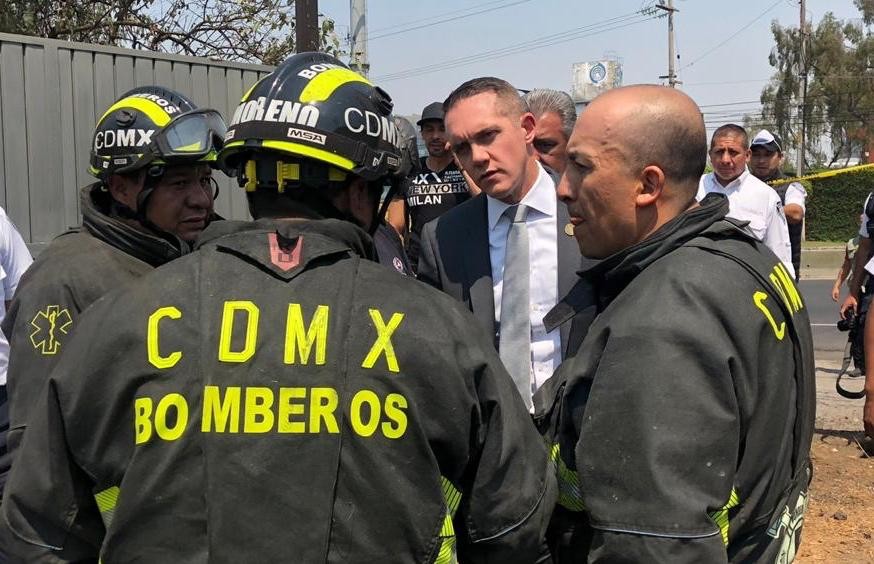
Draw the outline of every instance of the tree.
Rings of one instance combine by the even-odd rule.
[[[0,31],[51,38],[199,56],[222,60],[231,60],[276,65],[295,52],[294,0],[0,0]],[[320,34],[322,50],[339,55],[339,39],[335,33],[333,20],[320,14]]]
[[[788,147],[796,148],[803,114],[806,140],[804,151],[806,164],[827,165],[859,155],[868,142],[868,132],[874,124],[874,71],[869,64],[874,54],[874,41],[863,24],[855,21],[843,22],[827,12],[815,29],[808,32],[804,61],[801,60],[799,28],[783,27],[774,21],[771,28],[776,42],[768,60],[776,70],[760,97],[763,107],[761,116],[755,116],[751,121],[769,125],[778,131]],[[874,0],[855,0],[866,21],[874,17]],[[805,69],[807,77],[807,90],[803,109],[798,94],[802,75],[799,69]]]

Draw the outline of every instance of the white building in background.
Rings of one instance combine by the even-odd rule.
[[[605,55],[602,59],[593,61],[583,62],[573,64],[572,69],[573,77],[571,95],[577,106],[578,112],[597,96],[605,91],[622,85],[622,63],[620,57],[613,55]]]

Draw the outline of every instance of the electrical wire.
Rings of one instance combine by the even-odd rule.
[[[521,43],[432,64],[387,74],[372,79],[381,83],[418,76],[470,64],[492,60],[521,52],[534,50],[626,27],[654,19],[660,19],[663,15],[648,13],[634,12],[555,34],[543,36]]]
[[[679,70],[682,70],[692,66],[718,49],[727,43],[735,37],[747,29],[784,1],[785,0],[778,0],[772,4],[763,12],[724,40],[713,47],[692,61],[682,66]]]
[[[489,13],[501,9],[529,2],[530,0],[517,0],[500,6],[486,8],[455,16],[441,19],[429,18],[430,21],[402,29],[396,29],[403,26],[394,26],[393,31],[382,33],[375,32],[372,36],[369,32],[367,39],[360,43],[366,43],[383,38],[402,34],[458,20],[485,13]],[[347,39],[343,44],[347,46],[351,45],[351,39]]]

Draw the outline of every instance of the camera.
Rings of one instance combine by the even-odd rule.
[[[836,325],[838,330],[842,332],[853,331],[856,329],[858,322],[858,317],[853,311],[849,311],[846,318],[839,320]]]

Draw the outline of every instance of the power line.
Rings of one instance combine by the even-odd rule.
[[[693,65],[709,55],[727,43],[742,32],[747,29],[773,9],[783,2],[783,0],[778,0],[772,4],[763,12],[724,40],[705,52],[697,58],[683,66],[680,70],[685,69]]]
[[[382,33],[376,32],[368,37],[367,42],[383,38],[402,34],[454,21],[485,13],[490,13],[497,10],[529,2],[531,0],[517,0],[500,6],[494,7],[484,8],[459,15],[448,17],[442,19],[428,18],[429,21],[401,29],[396,28],[404,26],[393,26],[393,31]],[[350,43],[347,39],[344,44],[348,45]]]
[[[663,16],[655,15],[650,11],[642,12],[638,11],[562,32],[539,37],[525,42],[432,64],[387,74],[374,78],[375,81],[385,82],[412,77],[466,65],[495,59],[526,51],[534,50],[626,27],[646,21],[657,19]]]
[[[491,0],[491,1],[461,9],[449,11],[439,14],[427,16],[417,19],[401,23],[374,29],[372,32],[377,33],[417,24],[435,19],[459,14],[463,14],[490,6],[494,6],[492,9],[500,9],[504,7],[499,5],[512,0]]]

